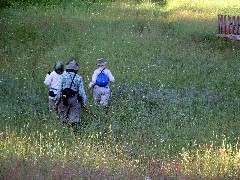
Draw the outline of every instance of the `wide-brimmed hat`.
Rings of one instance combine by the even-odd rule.
[[[74,60],[70,61],[66,64],[66,69],[69,70],[69,69],[76,70],[77,72],[78,68],[79,70],[77,62]]]
[[[96,60],[96,65],[99,66],[104,66],[108,63],[102,58],[100,58]]]

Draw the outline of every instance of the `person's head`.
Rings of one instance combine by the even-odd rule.
[[[64,65],[62,61],[57,61],[56,63],[55,61],[54,68],[55,72],[58,74],[62,74],[64,71]]]
[[[108,64],[107,63],[103,58],[100,58],[96,60],[96,63],[97,67],[104,67]]]
[[[69,72],[77,72],[79,68],[77,62],[74,60],[69,61],[66,65],[66,71]]]

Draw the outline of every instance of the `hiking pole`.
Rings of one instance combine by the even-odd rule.
[[[85,112],[93,119],[97,119],[96,115],[93,114],[85,104],[83,104],[82,107]]]

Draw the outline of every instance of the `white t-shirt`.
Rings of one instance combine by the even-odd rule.
[[[46,75],[44,82],[44,84],[50,87],[50,89],[49,90],[54,92],[54,94],[57,94],[57,91],[60,81],[62,75],[60,74],[58,74],[54,71],[52,72],[51,73]]]

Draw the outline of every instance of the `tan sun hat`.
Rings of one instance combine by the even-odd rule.
[[[108,63],[102,58],[98,58],[100,59],[97,59],[96,64],[98,66],[104,66]]]
[[[69,61],[66,65],[66,69],[70,70],[68,69],[77,70],[79,69],[78,64],[75,60],[71,60],[73,61]]]

